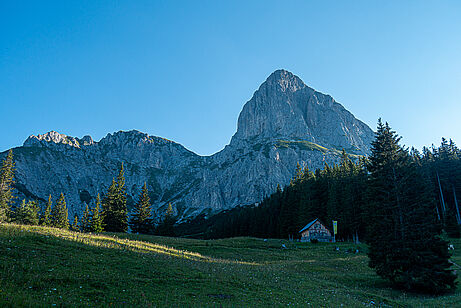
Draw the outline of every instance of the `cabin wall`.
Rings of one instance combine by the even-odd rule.
[[[310,228],[306,230],[301,233],[301,240],[308,241],[311,239],[316,238],[322,239],[322,241],[328,238],[332,237],[331,232],[322,224],[318,221],[316,221]]]
[[[318,221],[317,221],[307,230],[311,233],[308,234],[314,234],[319,233],[320,235],[331,236],[331,234],[329,230],[322,224]]]

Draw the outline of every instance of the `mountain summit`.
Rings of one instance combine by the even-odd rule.
[[[238,129],[233,139],[246,140],[254,138],[284,138],[306,140],[312,142],[339,149],[343,148],[358,154],[366,154],[373,136],[372,130],[365,124],[357,119],[340,104],[335,101],[331,96],[320,93],[309,87],[298,77],[286,70],[277,70],[269,76],[243,108],[238,120]]]
[[[121,163],[125,164],[125,172],[129,209],[133,205],[143,184],[147,183],[151,200],[157,213],[161,214],[167,204],[171,202],[177,215],[183,219],[201,214],[209,214],[237,206],[257,202],[274,191],[277,184],[284,185],[290,182],[297,164],[307,165],[312,169],[323,167],[324,163],[334,163],[338,161],[342,148],[354,155],[367,155],[374,132],[365,124],[357,119],[330,96],[320,93],[309,87],[298,77],[285,70],[277,70],[271,74],[243,107],[238,119],[238,128],[229,145],[219,152],[211,156],[199,156],[175,142],[136,131],[113,133],[96,142],[89,136],[79,138],[67,136],[53,131],[42,135],[30,136],[21,147],[13,148],[16,164],[16,186],[21,198],[37,199],[44,202],[50,194],[56,198],[61,192],[65,193],[71,217],[82,212],[86,203],[93,202],[97,194],[105,192],[112,179],[117,173]]]

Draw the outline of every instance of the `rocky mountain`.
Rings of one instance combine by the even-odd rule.
[[[46,200],[49,193],[56,198],[60,192],[64,192],[68,201],[70,215],[82,212],[85,203],[92,202],[98,192],[103,194],[124,161],[129,207],[134,203],[144,182],[148,184],[151,199],[158,215],[170,201],[174,206],[175,210],[182,219],[204,213],[209,214],[240,205],[250,204],[258,201],[275,190],[277,184],[286,185],[292,177],[297,163],[306,164],[313,169],[338,161],[340,152],[343,148],[352,155],[367,155],[374,133],[368,126],[356,118],[330,96],[320,93],[309,87],[298,77],[285,70],[277,70],[269,76],[244,106],[238,120],[238,128],[229,145],[219,152],[210,156],[199,156],[175,142],[136,131],[120,132],[109,134],[96,143],[89,135],[79,139],[52,131],[42,135],[30,136],[21,147],[14,148],[16,171],[17,189],[22,197]]]

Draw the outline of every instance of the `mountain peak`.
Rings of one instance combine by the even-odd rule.
[[[24,146],[29,146],[42,144],[46,143],[63,144],[69,144],[69,145],[78,147],[78,142],[73,137],[69,137],[65,134],[61,134],[55,131],[50,131],[44,134],[32,135],[28,137],[24,143]]]
[[[284,69],[277,69],[269,75],[267,79],[276,80],[285,80],[293,78],[293,77],[298,78],[298,77],[289,71],[288,71]]]
[[[67,145],[73,147],[80,148],[81,145],[90,145],[94,144],[93,139],[89,136],[85,136],[81,139],[65,135],[53,130],[44,134],[32,135],[27,138],[24,142],[23,146],[38,146],[43,145],[62,144]]]
[[[242,141],[254,140],[254,138],[263,139],[306,140],[331,148],[337,148],[354,149],[358,153],[363,154],[368,152],[373,133],[367,125],[357,119],[341,105],[334,100],[331,96],[320,93],[309,87],[298,77],[291,72],[281,69],[272,73],[254,94],[252,98],[245,104],[239,116],[237,132],[232,139],[231,144],[237,144]]]
[[[286,70],[282,69],[278,69],[271,74],[269,76],[266,80],[260,87],[267,87],[284,92],[288,91],[291,92],[295,92],[306,87],[305,83],[297,76],[290,72]]]
[[[115,146],[139,146],[143,144],[165,145],[169,145],[178,146],[185,149],[182,145],[168,139],[156,136],[152,136],[146,133],[133,129],[133,130],[124,131],[122,130],[108,134],[97,143],[102,146],[108,145],[111,146],[117,145]]]

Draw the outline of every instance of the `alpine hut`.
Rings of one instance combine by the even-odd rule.
[[[330,231],[326,228],[324,224],[322,224],[318,218],[310,222],[303,228],[298,232],[301,234],[301,242],[306,242],[314,240],[316,240],[320,242],[333,242],[333,236],[332,236]]]

